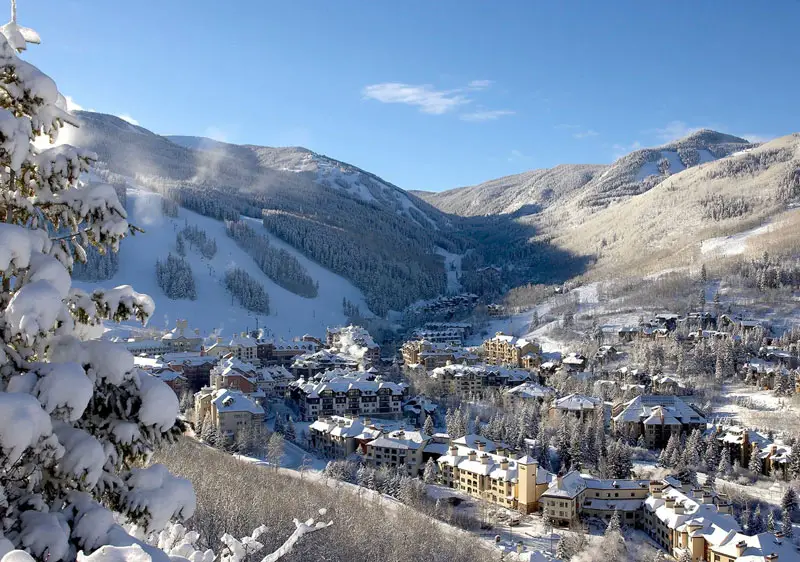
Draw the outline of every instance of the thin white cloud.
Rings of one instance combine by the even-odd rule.
[[[438,90],[430,85],[412,85],[400,83],[382,83],[366,86],[362,92],[363,96],[368,99],[373,99],[383,103],[399,103],[418,107],[424,113],[438,115],[444,114],[470,102],[459,90]]]
[[[589,130],[577,132],[573,134],[573,137],[577,139],[584,139],[586,138],[598,136],[599,134],[598,132],[592,129],[587,129]]]
[[[512,149],[508,157],[507,158],[508,162],[515,162],[528,159],[529,158],[518,149]]]
[[[470,122],[480,122],[494,120],[504,116],[514,115],[516,113],[511,110],[483,110],[470,113],[460,114],[459,119]]]
[[[116,116],[121,119],[133,125],[139,126],[139,122],[128,114],[122,113],[124,114],[117,114]]]
[[[473,80],[468,84],[468,88],[475,90],[481,90],[485,89],[489,87],[493,84],[493,80]]]

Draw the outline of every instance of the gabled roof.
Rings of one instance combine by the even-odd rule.
[[[550,484],[548,488],[541,496],[556,497],[574,499],[580,492],[586,488],[586,484],[579,472],[572,470],[560,478],[556,477]]]
[[[226,389],[221,389],[214,392],[214,396],[212,402],[220,413],[233,412],[248,412],[252,414],[264,414],[264,409],[259,405],[242,393]]]
[[[559,399],[554,402],[553,407],[559,409],[572,411],[593,410],[602,404],[601,400],[597,398],[589,396],[577,394],[571,394]]]

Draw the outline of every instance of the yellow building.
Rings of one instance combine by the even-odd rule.
[[[541,349],[539,345],[532,340],[517,337],[497,332],[495,336],[484,341],[483,345],[484,357],[484,361],[489,364],[519,367],[523,367],[523,357],[528,354],[532,353],[537,355],[541,355]],[[529,358],[527,364],[532,364]]]
[[[258,430],[262,428],[265,415],[263,407],[241,392],[225,389],[216,389],[205,387],[195,394],[195,424],[198,428],[208,413],[210,422],[217,428],[219,434],[234,440],[239,431],[246,427],[253,430]]]
[[[478,449],[460,447],[455,444],[451,445],[448,454],[438,458],[439,478],[441,484],[458,490],[480,499],[511,509],[517,509],[525,514],[538,510],[538,498],[547,488],[549,482],[553,475],[547,471],[539,468],[535,460],[527,456],[514,460],[503,454],[506,451],[499,451],[495,454],[487,452],[483,443],[478,442]]]
[[[709,561],[720,562],[752,561],[783,562],[800,560],[797,550],[791,540],[785,539],[781,533],[763,533],[756,535],[745,535],[731,513],[731,506],[714,498],[707,490],[690,491],[673,484],[652,483],[650,497],[645,501],[644,516],[644,528],[648,535],[673,556],[678,557],[688,551],[693,562]]]

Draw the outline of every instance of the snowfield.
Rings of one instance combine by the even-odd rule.
[[[356,304],[364,311],[368,310],[363,294],[350,282],[309,259],[294,248],[270,235],[257,224],[259,234],[269,237],[271,243],[292,253],[320,285],[317,297],[310,299],[296,295],[274,283],[259,269],[253,260],[226,235],[224,223],[181,208],[177,218],[163,216],[160,195],[137,189],[127,189],[129,222],[144,229],[145,233],[128,238],[121,243],[119,270],[112,279],[95,283],[75,281],[75,285],[85,289],[130,284],[139,292],[151,295],[157,307],[149,324],[158,327],[173,327],[176,319],[187,319],[191,328],[200,330],[204,336],[216,330],[222,335],[229,335],[259,326],[268,329],[275,336],[289,338],[309,333],[316,334],[324,333],[326,326],[343,324],[346,320],[342,308],[343,297]],[[175,254],[175,236],[187,224],[199,227],[216,240],[218,250],[213,259],[207,260],[187,246],[186,258],[192,267],[197,293],[197,300],[169,300],[156,283],[155,261],[166,257],[171,250]],[[240,267],[262,283],[270,298],[270,315],[262,315],[247,311],[232,300],[222,283],[226,269],[233,266]]]
[[[771,231],[775,228],[773,224],[768,223],[758,227],[733,235],[708,239],[702,242],[701,247],[701,253],[704,254],[714,253],[726,256],[740,255],[744,253],[747,247],[749,239]]]

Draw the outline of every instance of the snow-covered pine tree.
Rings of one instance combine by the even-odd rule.
[[[426,463],[423,475],[423,481],[427,484],[432,484],[436,482],[438,471],[435,462],[430,457]]]
[[[782,510],[781,521],[781,530],[785,536],[790,538],[794,536],[793,527],[791,519],[791,514],[788,508],[784,507]]]
[[[423,427],[423,431],[426,435],[431,436],[435,433],[435,428],[432,416],[427,414],[425,420]]]
[[[718,468],[717,469],[717,475],[722,478],[725,478],[731,474],[732,469],[728,452],[723,450],[721,456]]]
[[[754,451],[751,455],[748,465],[748,470],[752,473],[752,477],[757,480],[761,475],[763,466],[762,461],[758,453],[758,451]]]
[[[75,260],[84,260],[89,245],[115,252],[121,239],[133,230],[112,186],[79,183],[79,175],[88,169],[95,155],[64,145],[41,150],[34,147],[33,140],[44,135],[54,142],[63,124],[78,125],[52,80],[17,55],[36,34],[17,25],[14,16],[0,31],[1,86],[0,107],[0,265],[2,284],[0,316],[0,479],[4,508],[0,526],[0,543],[3,553],[11,548],[27,548],[32,556],[52,562],[75,559],[80,549],[89,554],[102,545],[135,543],[115,521],[112,509],[152,530],[165,526],[171,517],[190,517],[196,505],[190,482],[173,476],[161,465],[134,467],[155,447],[181,434],[177,397],[164,383],[135,369],[132,355],[122,347],[89,338],[99,334],[103,320],[148,319],[154,308],[152,300],[127,286],[89,294],[71,286],[70,270]]]
[[[781,501],[781,505],[782,509],[787,510],[791,513],[796,509],[798,501],[798,497],[795,489],[791,486],[789,486],[783,496]]]

